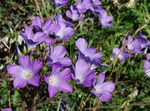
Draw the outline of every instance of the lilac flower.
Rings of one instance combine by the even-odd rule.
[[[74,33],[74,29],[70,27],[69,28],[66,24],[62,23],[59,23],[60,27],[60,30],[59,28],[58,32],[55,33],[56,36],[58,40],[62,40],[65,41],[69,39],[71,38],[69,37],[72,37]]]
[[[29,49],[34,48],[34,47],[42,42],[45,42],[49,44],[54,44],[55,41],[52,39],[48,37],[47,36],[47,35],[41,32],[38,32],[34,34],[33,31],[32,27],[31,26],[27,26],[26,28],[25,26],[25,31],[23,32],[22,30],[20,33],[27,45]]]
[[[75,5],[77,8],[79,12],[79,13],[83,14],[84,13],[89,9],[90,9],[92,5],[90,0],[77,0],[76,4]]]
[[[138,33],[138,38],[137,39],[133,39],[133,37],[132,36],[128,36],[128,37],[127,41],[126,39],[123,39],[123,44],[126,45],[128,50],[132,53],[139,53],[143,52],[142,49],[145,48],[150,45],[150,43],[146,38],[145,36],[140,33]]]
[[[89,48],[85,39],[81,38],[79,38],[76,42],[76,46],[77,46],[79,53],[78,51],[79,57],[79,58],[83,58],[88,62],[92,62],[90,63],[94,64],[98,66],[102,65],[101,62],[102,53],[96,53],[96,48]]]
[[[108,16],[106,11],[103,9],[101,9],[100,12],[100,21],[103,28],[106,28],[113,27],[112,23],[110,23],[113,19],[113,17],[112,16]]]
[[[92,4],[95,5],[101,5],[101,0],[91,0]]]
[[[55,13],[55,19],[57,23],[63,23],[67,26],[73,26],[73,23],[70,22],[65,20],[58,12],[56,15]]]
[[[94,80],[95,76],[96,73],[94,69],[92,69],[92,65],[88,63],[82,59],[79,59],[76,63],[74,70],[75,72],[74,78],[77,82],[78,83],[84,86],[85,87],[91,87],[92,84]]]
[[[66,50],[64,46],[60,45],[59,46],[53,47],[51,45],[50,52],[50,56],[48,58],[48,64],[51,65],[55,63],[58,63],[62,65],[63,66],[70,66],[72,63],[70,59],[71,58],[65,57],[66,53]]]
[[[13,64],[8,66],[7,68],[8,74],[9,72],[11,76],[14,77],[14,81],[13,82],[14,88],[23,88],[28,84],[30,84],[34,86],[39,86],[39,84],[40,76],[36,74],[41,70],[41,69],[43,65],[42,61],[38,61],[38,60],[31,61],[29,56],[27,55],[25,56],[24,56],[20,58],[19,59],[18,64],[19,62],[19,65],[15,65]]]
[[[132,55],[130,54],[120,50],[119,48],[114,48],[112,54],[115,58],[118,58],[121,62],[125,62],[127,58],[128,58]]]
[[[2,109],[2,111],[12,111],[12,109],[10,108],[6,108]]]
[[[57,32],[60,28],[59,24],[58,23],[54,23],[51,18],[47,19],[43,24],[42,20],[38,17],[34,17],[32,21],[32,27],[33,25],[36,30],[37,31],[41,31],[42,33],[42,30],[45,34],[50,35],[51,33],[51,35]]]
[[[66,68],[62,70],[61,71],[61,66],[58,64],[53,64],[52,69],[52,71],[50,75],[49,76],[45,76],[44,78],[46,82],[48,85],[48,89],[49,95],[50,97],[54,97],[57,93],[57,92],[62,91],[66,93],[71,92],[72,92],[72,86],[66,81],[70,80],[71,72],[70,68]]]
[[[76,7],[77,6],[72,5],[70,8],[70,10],[66,11],[66,16],[74,21],[83,21],[84,20],[83,15],[79,13]]]
[[[115,84],[114,83],[110,81],[111,82],[104,82],[105,76],[105,74],[104,73],[100,73],[98,76],[98,80],[97,81],[95,85],[94,83],[94,87],[91,92],[93,94],[99,99],[104,102],[105,102],[109,101],[112,97],[111,91],[112,92],[113,92],[115,88]]]
[[[66,5],[68,2],[68,0],[53,0],[56,8],[60,8],[61,7],[66,6]]]
[[[150,60],[145,60],[144,63],[144,72],[149,78],[150,76]]]

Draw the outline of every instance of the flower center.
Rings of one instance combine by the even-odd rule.
[[[77,74],[76,76],[76,80],[78,80],[80,81],[78,82],[82,84],[84,82],[84,78],[81,74]]]
[[[25,70],[23,76],[23,78],[27,80],[31,78],[32,76],[32,72],[29,70]]]
[[[99,85],[97,85],[93,88],[95,88],[96,93],[102,93],[103,91],[102,87]]]
[[[53,75],[49,77],[49,82],[52,86],[56,86],[58,83],[58,77],[57,77]]]

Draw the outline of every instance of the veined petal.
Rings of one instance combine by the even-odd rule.
[[[63,78],[65,80],[69,80],[71,77],[71,69],[69,68],[65,68],[60,74],[61,78]]]
[[[15,78],[13,82],[14,89],[15,88],[23,88],[27,85],[27,81],[21,78]]]
[[[72,63],[70,58],[69,57],[65,57],[61,59],[59,59],[59,62],[64,66],[70,66]]]
[[[64,46],[60,45],[55,47],[53,52],[53,56],[59,58],[63,58],[65,56],[66,52],[66,48]]]
[[[84,51],[87,47],[87,42],[84,40],[86,39],[80,38],[76,41],[76,45],[77,47],[80,51]]]
[[[98,75],[98,79],[97,84],[102,84],[104,82],[105,78],[105,73],[103,72]]]
[[[26,26],[25,29],[25,33],[28,39],[32,39],[34,35],[33,32],[32,27],[30,26]]]
[[[106,92],[102,94],[100,95],[102,96],[98,97],[101,101],[106,102],[108,101],[112,98],[112,94],[108,92]]]
[[[40,76],[36,75],[38,76],[34,76],[28,80],[27,79],[28,84],[30,84],[34,86],[39,86]]]
[[[64,81],[60,81],[59,86],[58,84],[58,89],[59,89],[64,92],[72,92],[73,91],[72,87],[68,82]]]
[[[43,62],[38,60],[34,60],[33,62],[32,60],[31,66],[33,74],[35,74],[39,72],[43,66]]]
[[[105,83],[101,84],[101,89],[102,87],[105,91],[110,92],[114,91],[115,88],[115,84],[112,82],[103,82]]]
[[[17,65],[9,65],[7,68],[8,74],[9,72],[11,76],[16,77],[21,77],[24,72],[23,68],[21,66]]]
[[[50,85],[48,86],[48,90],[50,98],[54,97],[57,93],[58,91],[58,89]]]
[[[41,21],[40,17],[36,16],[38,17],[34,17],[32,20],[32,26],[36,26],[41,27],[42,25],[42,19]]]
[[[76,63],[75,68],[76,74],[85,74],[90,68],[90,64],[86,63],[83,59],[79,59]]]
[[[21,66],[26,68],[30,67],[30,58],[27,54],[26,56],[24,56],[18,59],[20,60],[18,61]]]

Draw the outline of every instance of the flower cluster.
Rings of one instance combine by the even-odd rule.
[[[123,39],[123,47],[121,49],[119,48],[118,47],[113,49],[112,55],[116,58],[118,58],[121,62],[125,62],[127,58],[128,58],[135,55],[136,54],[146,53],[145,52],[148,46],[150,46],[150,41],[148,41],[146,37],[140,33],[138,33],[137,36],[136,40],[135,38],[134,40],[132,36],[128,36],[128,37],[127,39]]]
[[[112,16],[108,16],[108,15],[105,9],[102,7],[101,2],[100,0],[77,0],[75,4],[71,5],[69,10],[67,11],[66,12],[66,16],[71,19],[73,20],[71,21],[84,21],[85,15],[86,12],[90,12],[94,14],[95,16],[99,18],[100,23],[102,26],[102,27],[106,28],[114,26],[111,23],[111,22],[113,19],[113,17]]]
[[[47,83],[48,87],[48,91],[50,98],[54,97],[58,92],[69,93],[73,92],[73,87],[70,82],[71,80],[84,87],[91,89],[91,93],[99,99],[104,102],[109,101],[112,97],[111,93],[115,90],[115,85],[112,81],[104,82],[105,78],[105,73],[100,73],[97,77],[96,68],[106,66],[108,65],[102,64],[102,53],[96,51],[96,48],[89,48],[87,41],[83,38],[78,38],[75,43],[78,51],[78,57],[76,63],[73,63],[69,57],[67,57],[67,51],[63,44],[67,41],[74,35],[75,31],[73,28],[73,23],[64,19],[58,12],[53,18],[51,17],[45,20],[43,20],[37,16],[32,18],[31,25],[26,26],[20,33],[21,36],[28,49],[30,52],[43,42],[49,46],[49,54],[46,59],[42,60],[33,59],[33,53],[29,53],[29,54],[22,52],[22,57],[20,57],[17,64],[12,64],[7,67],[7,71],[13,78],[13,84],[14,88],[18,88],[20,89],[24,88],[28,85],[39,87],[39,86],[43,80]],[[66,11],[66,16],[74,21],[83,21],[85,16],[84,14],[87,12],[92,12],[94,15],[99,17],[101,24],[104,28],[113,26],[110,22],[114,19],[112,17],[107,15],[106,11],[102,8],[100,0],[77,0],[76,4],[71,5],[70,9]],[[65,6],[68,2],[68,0],[54,0],[55,7],[58,8]],[[47,74],[43,74],[41,70],[45,66],[49,67]],[[62,45],[59,43],[63,41]],[[48,47],[45,44],[44,47]]]
[[[141,34],[142,33],[138,33],[137,36],[136,40],[135,38],[134,40],[132,36],[128,36],[128,38],[127,39],[123,39],[123,47],[121,49],[117,48],[114,48],[113,51],[112,55],[116,58],[118,58],[121,62],[125,62],[127,58],[131,57],[138,54],[142,54],[145,55],[146,53],[147,58],[148,59],[144,61],[144,73],[148,76],[150,77],[150,54],[146,52],[148,51],[147,50],[150,45],[150,41],[147,40],[146,36]]]

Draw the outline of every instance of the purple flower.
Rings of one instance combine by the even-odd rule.
[[[139,53],[143,52],[142,49],[145,48],[150,45],[150,42],[147,40],[145,36],[140,33],[138,33],[138,38],[137,39],[133,39],[133,37],[132,36],[128,36],[128,37],[127,41],[126,39],[123,39],[123,44],[127,46],[127,50],[128,50],[132,53]]]
[[[62,70],[60,65],[58,64],[53,64],[52,69],[52,71],[50,75],[49,76],[45,76],[44,78],[46,82],[48,85],[48,89],[49,95],[50,97],[54,97],[57,93],[57,92],[62,91],[66,93],[71,92],[72,92],[73,88],[72,90],[72,86],[66,81],[70,80],[71,72],[70,68],[66,68]]]
[[[145,60],[144,63],[144,72],[149,78],[150,76],[150,60]]]
[[[70,22],[65,20],[58,12],[56,15],[55,13],[55,19],[57,23],[63,23],[67,26],[73,26],[73,23]]]
[[[82,59],[79,59],[76,63],[74,70],[75,73],[74,78],[77,82],[78,83],[84,86],[85,87],[91,87],[92,84],[94,80],[96,72],[95,71],[92,67],[91,64],[88,63]]]
[[[70,10],[66,11],[66,16],[74,21],[83,21],[84,20],[83,15],[79,13],[76,7],[77,6],[72,5],[70,8]]]
[[[92,4],[95,5],[101,5],[101,0],[91,0]]]
[[[69,27],[64,23],[59,23],[60,27],[60,29],[58,30],[59,31],[55,33],[55,34],[58,40],[62,40],[65,41],[69,39],[73,36],[74,32],[74,29],[70,27]]]
[[[112,23],[110,23],[113,19],[113,17],[112,16],[108,16],[107,12],[103,9],[101,9],[100,12],[100,22],[103,28],[106,28],[113,27]]]
[[[75,5],[77,8],[79,12],[79,13],[83,14],[84,13],[89,9],[90,9],[92,5],[90,0],[77,0],[76,4]]]
[[[6,108],[2,109],[2,111],[12,111],[12,109],[10,108]]]
[[[66,55],[66,50],[64,46],[60,45],[59,46],[53,47],[51,45],[50,50],[50,56],[48,58],[48,64],[51,65],[55,63],[58,63],[62,65],[63,66],[70,66],[72,63],[70,58],[64,56]]]
[[[49,36],[51,33],[51,35],[57,32],[60,28],[59,24],[58,23],[54,23],[51,18],[48,19],[43,23],[41,19],[37,16],[38,17],[34,17],[32,21],[32,25],[36,30],[37,31],[41,31],[42,33],[42,31],[47,35]]]
[[[125,62],[127,58],[128,58],[132,55],[130,54],[120,50],[119,48],[114,48],[112,54],[115,58],[118,58],[121,62]]]
[[[59,8],[67,5],[68,1],[69,0],[53,0],[56,8]]]
[[[34,34],[33,31],[32,27],[30,26],[26,26],[25,29],[24,33],[22,30],[20,33],[27,45],[29,49],[34,48],[34,47],[42,42],[45,42],[49,44],[54,44],[55,41],[47,36],[47,35],[41,32],[38,32]]]
[[[76,42],[76,48],[77,46],[79,53],[78,51],[79,57],[79,58],[83,58],[88,62],[92,62],[90,63],[94,64],[98,66],[102,65],[101,62],[102,53],[96,53],[96,48],[89,48],[87,43],[85,39],[81,38],[79,38]]]
[[[104,82],[105,76],[105,74],[104,73],[100,73],[98,76],[98,80],[97,81],[95,85],[94,83],[94,87],[91,92],[93,94],[99,99],[104,102],[105,102],[109,101],[112,97],[112,94],[111,93],[113,92],[115,88],[115,84],[114,83],[110,81],[111,82]]]
[[[39,84],[40,76],[36,74],[41,70],[41,69],[43,65],[42,61],[38,61],[38,60],[31,61],[29,56],[27,55],[25,56],[24,56],[20,58],[19,59],[18,64],[19,62],[19,65],[15,65],[13,64],[8,66],[7,68],[8,74],[9,72],[11,76],[14,77],[14,81],[13,82],[14,88],[23,88],[28,84],[30,84],[34,86],[39,86]]]

